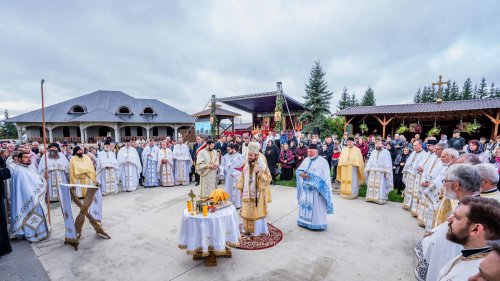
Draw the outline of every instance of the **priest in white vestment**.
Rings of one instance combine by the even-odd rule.
[[[500,192],[497,187],[498,182],[499,180],[499,176],[497,168],[493,164],[485,163],[474,165],[479,171],[481,175],[482,181],[480,192],[480,197],[493,198],[500,202]]]
[[[415,248],[415,252],[418,262],[415,272],[416,279],[421,281],[428,280],[438,280],[438,275],[442,267],[459,254],[463,247],[462,245],[453,242],[447,239],[448,228],[448,222],[446,221],[425,234],[424,238],[418,242]],[[460,200],[467,196],[479,196],[479,188],[481,181],[481,177],[477,168],[469,164],[456,164],[449,167],[443,180],[444,184],[443,188],[446,197],[451,199]]]
[[[212,140],[208,140],[204,148],[200,149],[196,157],[196,171],[200,176],[200,197],[205,198],[209,196],[213,190],[217,188],[218,178],[219,161],[215,147],[215,142]]]
[[[18,152],[17,157],[18,164],[12,166],[11,199],[10,229],[11,237],[22,237],[31,242],[37,242],[47,238],[50,233],[50,225],[48,222],[48,212],[45,199],[46,189],[46,184],[45,179],[30,168],[31,163],[30,154],[23,150]]]
[[[417,139],[413,144],[414,151],[410,155],[406,161],[406,164],[403,170],[403,179],[402,179],[406,186],[404,192],[404,200],[402,205],[403,209],[409,211],[412,209],[414,190],[419,188],[420,184],[420,175],[417,169],[423,164],[426,159],[427,153],[423,150],[421,141]]]
[[[420,227],[425,227],[428,231],[432,229],[432,219],[428,221],[428,212],[434,212],[435,208],[431,205],[434,202],[438,203],[438,197],[433,196],[429,196],[429,192],[426,190],[433,189],[437,185],[442,186],[442,178],[440,183],[435,181],[441,174],[441,170],[448,168],[442,164],[441,157],[444,147],[445,146],[441,144],[434,146],[434,153],[435,157],[430,161],[428,161],[424,167],[421,178],[419,197],[417,211],[417,220]],[[432,194],[436,194],[435,190]]]
[[[130,141],[126,141],[125,146],[120,149],[118,154],[118,158],[117,160],[120,167],[120,174],[122,185],[123,191],[130,192],[136,190],[139,184],[139,180],[142,167],[141,160],[136,148],[132,147]]]
[[[238,180],[241,175],[241,171],[237,168],[241,168],[244,162],[244,158],[237,150],[236,144],[230,143],[227,147],[227,153],[222,157],[222,161],[221,165],[223,169],[225,177],[224,181],[225,187],[225,191],[230,195],[229,201],[233,202],[236,208],[241,208],[241,196],[240,192],[236,187]]]
[[[161,186],[166,187],[170,186],[174,186],[174,166],[173,155],[172,150],[168,147],[168,143],[166,140],[161,142],[161,147],[158,152],[158,162],[157,171]]]
[[[463,246],[463,249],[459,255],[451,260],[440,269],[438,280],[442,281],[455,280],[469,280],[468,277],[477,274],[481,261],[491,252],[491,246],[487,245],[487,240],[491,239],[495,240],[500,238],[500,204],[496,199],[468,196],[460,200],[460,205],[448,219],[449,227],[447,235],[447,239]]]
[[[69,163],[66,157],[61,153],[59,145],[57,143],[53,143],[48,146],[47,153],[42,156],[38,169],[38,173],[45,178],[45,172],[48,171],[48,181],[49,197],[51,202],[59,201],[59,188],[60,184],[68,184]],[[45,168],[45,158],[47,158],[47,171]]]
[[[144,148],[142,154],[143,171],[144,181],[144,187],[156,187],[159,183],[157,165],[158,167],[158,152],[159,150],[157,146],[155,146],[153,138],[149,140],[149,145]]]
[[[318,145],[312,142],[308,149],[308,155],[297,169],[296,173],[297,185],[298,215],[297,225],[314,230],[323,230],[327,228],[327,214],[333,214],[333,208],[331,182],[330,170],[328,162],[322,157],[318,157]]]
[[[436,141],[435,139],[431,139],[427,141],[428,145],[427,147],[428,151],[423,162],[420,166],[417,167],[417,171],[418,175],[416,178],[418,179],[414,186],[412,198],[411,209],[410,208],[411,215],[418,218],[418,213],[421,206],[421,200],[423,200],[422,195],[422,189],[421,184],[424,179],[423,173],[426,166],[433,162],[437,158],[434,152]]]
[[[189,184],[191,168],[193,164],[189,148],[183,141],[183,137],[179,137],[177,143],[173,149],[173,158],[175,161],[175,185],[187,185]]]
[[[103,195],[114,194],[118,193],[119,167],[118,162],[116,158],[116,154],[111,150],[111,145],[108,141],[104,145],[104,150],[97,153],[96,180],[100,187],[101,191]]]
[[[391,155],[388,150],[384,148],[381,140],[377,140],[375,143],[375,150],[370,155],[365,168],[365,175],[367,186],[366,201],[370,202],[374,202],[378,204],[384,204],[387,202],[389,193],[393,188],[393,168]]]

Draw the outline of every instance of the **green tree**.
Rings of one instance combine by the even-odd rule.
[[[442,93],[442,99],[445,101],[449,101],[450,99],[451,91],[450,87],[451,83],[449,79],[448,81],[448,85],[444,90]]]
[[[320,60],[317,60],[311,70],[308,83],[305,86],[305,91],[306,95],[303,97],[305,101],[304,106],[307,110],[301,115],[300,120],[310,122],[315,119],[326,114],[330,114],[330,101],[332,97],[333,93],[327,90],[327,83],[324,78],[325,74],[320,64]]]
[[[495,87],[495,83],[492,83],[489,91],[489,96],[487,97],[492,98],[494,98],[496,95],[495,91],[496,91]]]
[[[487,87],[486,80],[483,76],[482,78],[479,87],[477,90],[477,94],[476,98],[482,99],[488,96],[488,92]]]
[[[330,128],[332,134],[335,134],[340,137],[341,136],[342,136],[344,131],[345,117],[342,116],[338,116],[334,118],[332,117],[328,117],[327,120],[328,127]]]
[[[350,105],[350,96],[347,91],[347,89],[348,88],[344,87],[339,101],[337,106],[338,110],[342,110],[349,107]]]
[[[413,98],[414,103],[421,103],[422,97],[421,89],[419,88],[414,96],[414,100]]]
[[[370,87],[369,86],[361,100],[361,106],[375,106],[376,104],[376,102],[373,89]]]
[[[433,86],[429,86],[429,98],[428,102],[435,102],[437,98],[437,91],[435,87]]]
[[[349,104],[350,108],[351,107],[359,106],[359,102],[355,95],[355,94],[354,92],[351,96]]]
[[[8,123],[2,122],[4,123],[0,124],[0,138],[8,138],[8,139],[12,138],[16,138],[18,137],[17,130],[16,126],[12,123]],[[4,114],[5,119],[9,119],[9,114],[7,109],[6,111],[5,109]]]
[[[421,103],[426,103],[431,101],[430,92],[428,87],[426,86],[424,86],[421,97]]]
[[[453,81],[453,83],[451,83],[450,95],[449,100],[452,101],[459,100],[460,98],[460,94],[458,85],[456,81]]]
[[[473,95],[473,90],[471,80],[470,78],[467,78],[462,88],[461,97],[462,100],[467,100],[472,99]]]

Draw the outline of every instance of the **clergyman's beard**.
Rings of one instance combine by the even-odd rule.
[[[52,150],[50,151],[49,152],[49,158],[55,159],[59,158],[59,156],[58,151]]]
[[[83,154],[78,153],[76,154],[79,158],[83,158]]]
[[[448,223],[448,231],[446,235],[446,238],[450,241],[461,245],[465,245],[468,241],[469,239],[468,228],[468,224],[466,228],[458,233],[453,233],[451,223]]]
[[[377,150],[381,150],[383,148],[381,147],[376,147]]]
[[[451,191],[447,191],[447,189],[445,189],[444,193],[445,197],[447,197],[449,199],[456,200],[457,198],[457,194],[455,192]]]

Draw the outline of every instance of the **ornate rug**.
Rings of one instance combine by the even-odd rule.
[[[269,248],[274,246],[278,244],[282,240],[283,236],[282,231],[272,225],[268,223],[269,235],[263,235],[255,237],[242,235],[239,245],[235,248],[247,250],[257,250]]]

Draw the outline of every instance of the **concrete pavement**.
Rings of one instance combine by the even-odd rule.
[[[270,205],[268,221],[280,229],[284,235],[282,242],[273,248],[255,251],[233,250],[233,257],[229,259],[219,258],[217,268],[205,268],[202,261],[195,261],[177,246],[178,229],[189,190],[198,191],[198,187],[192,185],[185,187],[177,187],[145,189],[105,197],[103,204],[103,226],[113,239],[109,240],[96,235],[93,229],[86,222],[78,252],[64,245],[64,228],[61,211],[52,211],[53,232],[50,239],[31,245],[51,280],[268,280],[414,280],[413,271],[415,260],[412,248],[423,232],[414,219],[396,203],[381,205],[367,203],[362,200],[345,200],[334,194],[335,214],[328,217],[329,228],[324,232],[310,231],[296,226],[297,209],[296,202],[296,189],[292,187],[273,186],[273,201]]]

